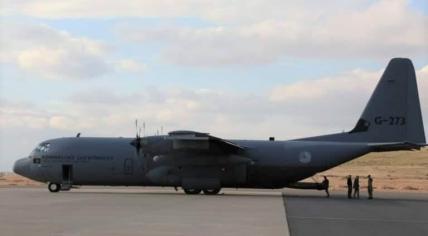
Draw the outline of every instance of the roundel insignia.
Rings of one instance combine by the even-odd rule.
[[[299,156],[299,162],[305,164],[309,163],[310,161],[311,163],[311,157],[312,159],[311,153],[307,151],[304,151],[300,153]]]

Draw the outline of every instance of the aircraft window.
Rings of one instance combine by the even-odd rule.
[[[50,143],[41,143],[43,144],[39,144],[36,148],[35,151],[42,152],[48,152],[50,147]]]

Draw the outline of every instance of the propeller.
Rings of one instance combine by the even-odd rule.
[[[135,122],[136,136],[136,137],[131,143],[131,145],[135,147],[138,155],[139,155],[141,148],[141,129],[142,128],[138,127],[138,121],[136,118]]]
[[[143,168],[145,173],[148,171],[149,167],[149,157],[147,153],[143,153],[143,154],[144,155],[140,156],[142,148],[142,129],[143,131],[143,138],[145,134],[145,122],[143,122],[143,128],[139,127],[138,120],[137,118],[135,121],[136,138],[130,143],[130,144],[135,147],[137,156],[139,157],[143,157]]]

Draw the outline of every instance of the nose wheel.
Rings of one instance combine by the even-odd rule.
[[[48,190],[51,192],[59,192],[61,188],[61,185],[59,184],[53,183],[49,183],[48,186]]]

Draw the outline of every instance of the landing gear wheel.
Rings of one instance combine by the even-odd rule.
[[[213,189],[203,189],[204,194],[207,195],[215,195],[219,193],[221,189],[222,188],[217,188]]]
[[[194,194],[192,195],[199,194],[201,191],[201,189],[185,189],[187,188],[183,189],[186,194]]]
[[[48,188],[50,192],[59,192],[61,188],[60,184],[53,183],[49,183]]]

